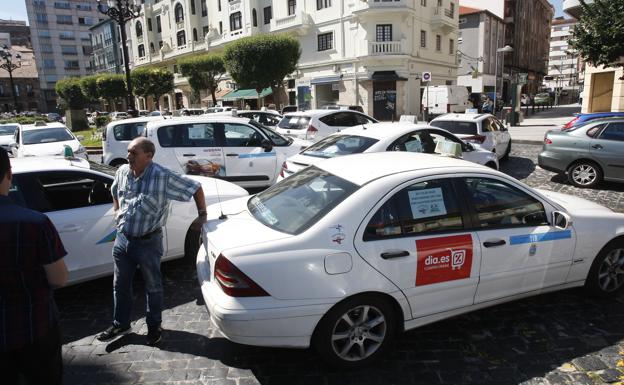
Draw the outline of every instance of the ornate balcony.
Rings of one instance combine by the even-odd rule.
[[[359,57],[370,56],[404,55],[408,55],[407,48],[407,41],[403,39],[399,41],[363,41],[360,47]]]
[[[442,7],[437,7],[434,9],[434,13],[431,19],[431,24],[433,28],[438,28],[448,32],[458,28],[458,21],[455,20],[454,13],[449,9]]]
[[[278,32],[293,31],[300,35],[305,35],[313,23],[311,18],[306,12],[302,11],[295,12],[295,14],[283,17],[276,17],[271,19],[270,26],[270,32]]]

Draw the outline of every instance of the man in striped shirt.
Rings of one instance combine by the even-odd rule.
[[[200,183],[177,174],[152,161],[155,151],[155,145],[145,137],[140,137],[133,140],[128,147],[128,165],[121,166],[117,171],[114,182],[111,188],[117,224],[117,236],[113,247],[114,271],[113,295],[114,299],[114,312],[112,325],[98,336],[99,341],[105,341],[130,331],[132,300],[132,282],[135,271],[139,266],[143,277],[147,294],[146,322],[148,327],[147,345],[155,345],[160,341],[162,332],[161,325],[161,316],[163,304],[163,292],[160,263],[163,252],[162,235],[162,227],[166,221],[170,200],[187,201],[194,198],[198,211],[198,217],[192,224],[198,230],[205,219],[206,213],[204,194]]]
[[[0,367],[1,383],[9,385],[18,385],[20,373],[28,384],[62,384],[61,336],[57,311],[52,289],[65,285],[68,277],[68,272],[63,258],[67,254],[54,226],[44,214],[15,205],[9,198],[12,176],[7,152],[0,146],[0,221]]]

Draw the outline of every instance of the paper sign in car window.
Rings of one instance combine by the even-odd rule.
[[[433,188],[421,190],[414,190],[408,191],[408,194],[413,217],[415,219],[425,218],[443,215],[447,214],[443,196],[442,189],[438,187],[439,188]]]
[[[189,139],[204,139],[205,137],[205,130],[203,126],[192,126],[188,127],[188,135]]]
[[[423,147],[420,141],[418,140],[412,140],[405,143],[406,151],[411,152],[423,152]]]
[[[461,279],[470,278],[473,254],[473,246],[472,237],[469,233],[464,235],[446,236],[416,240],[417,261],[416,282],[416,286],[420,286]]]
[[[278,220],[274,215],[263,203],[256,199],[257,200],[251,200],[251,202],[255,207],[258,211],[259,215],[265,219],[268,223],[272,225],[277,224]]]
[[[289,124],[297,124],[299,119],[298,117],[291,117],[289,121]]]

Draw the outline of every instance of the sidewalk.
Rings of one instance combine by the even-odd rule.
[[[579,113],[582,107],[574,103],[570,105],[563,105],[546,110],[538,112],[527,117],[517,126],[509,127],[513,143],[537,144],[541,145],[546,131],[560,127],[572,119],[574,113]]]

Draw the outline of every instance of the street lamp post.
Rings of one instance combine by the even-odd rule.
[[[19,113],[19,106],[17,100],[17,96],[16,92],[13,78],[12,74],[14,70],[21,67],[21,56],[18,52],[15,56],[15,59],[17,59],[17,63],[13,62],[13,56],[6,44],[5,44],[0,51],[0,58],[4,61],[0,64],[0,68],[6,70],[9,74],[10,85],[12,92],[14,103],[14,109]]]
[[[127,88],[126,101],[128,108],[134,114],[136,113],[135,102],[133,94],[129,63],[129,58],[127,46],[126,44],[127,38],[125,27],[125,23],[130,20],[139,17],[140,11],[140,6],[133,4],[128,0],[107,0],[107,5],[102,5],[101,0],[97,0],[98,6],[97,4],[98,11],[106,15],[111,19],[117,22],[120,28],[121,40]]]
[[[502,78],[504,78],[504,54],[507,52],[513,52],[514,49],[511,46],[507,45],[505,47],[499,48],[496,51],[495,64],[495,78],[494,93],[494,97],[493,104],[494,102],[493,111],[495,116],[496,114],[496,108],[497,106],[496,101],[497,97],[498,79],[498,55],[499,53],[503,53],[502,65],[502,70],[503,74]]]

